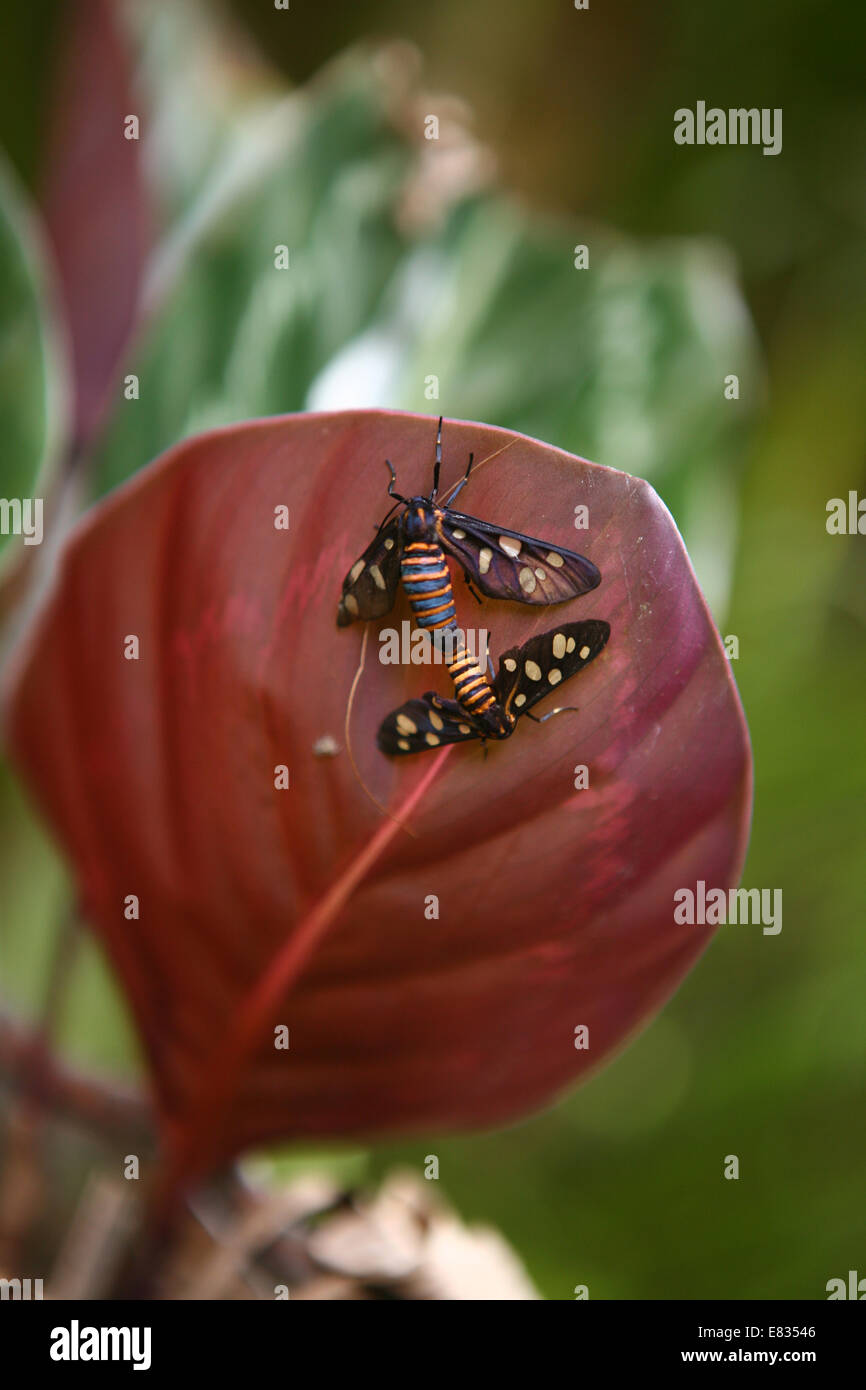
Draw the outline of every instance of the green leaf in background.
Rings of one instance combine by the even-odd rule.
[[[0,475],[0,497],[6,501],[43,498],[51,467],[65,439],[67,420],[66,361],[49,304],[47,271],[42,259],[43,242],[39,226],[5,160],[0,156]],[[65,875],[57,857],[4,762],[0,762],[0,999],[28,1012],[37,1009],[42,997],[46,970],[66,901]],[[37,548],[23,549],[23,541],[11,532],[0,535],[0,565],[14,554],[34,556]],[[14,568],[3,577],[16,576]]]
[[[6,162],[0,157],[0,442],[0,497],[6,500],[36,498],[64,437],[66,416],[65,365],[49,305],[47,277],[41,258],[42,243],[38,228]],[[0,553],[7,549],[17,538],[0,530]]]
[[[269,114],[286,92],[281,80],[251,45],[242,26],[231,26],[224,11],[199,0],[126,0],[115,13],[135,62],[143,116],[141,137],[153,191],[164,212],[166,224],[171,229],[199,223],[239,191],[244,183],[258,178],[260,162],[278,153],[280,133],[275,131],[276,146],[269,146],[265,133]]]
[[[270,109],[248,132],[247,162],[257,171],[252,189],[245,184],[225,199],[231,180],[221,168],[211,175],[221,192],[201,191],[207,210],[189,212],[185,222],[169,232],[153,266],[151,296],[159,302],[128,370],[140,377],[139,399],[119,402],[97,461],[95,484],[98,493],[123,480],[178,439],[205,428],[255,416],[302,409],[310,383],[331,357],[369,321],[405,246],[393,209],[410,160],[409,150],[390,124],[376,65],[356,58],[341,64],[313,97],[286,99]],[[288,248],[289,268],[276,268],[277,247]],[[236,148],[228,157],[233,165],[242,157]]]

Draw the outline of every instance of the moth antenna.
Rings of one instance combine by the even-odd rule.
[[[407,499],[394,491],[394,486],[396,482],[396,473],[390,461],[386,458],[385,462],[390,472],[391,476],[390,482],[388,488],[388,495],[394,497],[398,503],[406,503]]]
[[[431,496],[431,501],[435,500],[438,493],[439,481],[442,459],[442,429],[443,417],[440,416],[438,422],[436,442],[433,481],[433,486]]]
[[[351,738],[350,723],[356,690],[365,666],[366,651],[370,625],[365,623],[359,664],[354,675],[347,702],[344,723],[344,736],[346,748],[355,777],[365,794],[381,813],[389,818],[412,838],[418,837],[407,825],[392,814],[371,792],[360,773],[354,755]]]
[[[448,500],[450,502],[456,498],[469,480],[469,477],[473,467],[474,453],[470,452],[467,468],[463,478],[458,483],[450,492]]]
[[[479,469],[519,442],[516,437],[477,463],[472,465],[473,475],[477,475]],[[461,478],[449,491],[443,500],[443,505],[448,505],[466,481],[468,476],[468,471],[462,480]]]

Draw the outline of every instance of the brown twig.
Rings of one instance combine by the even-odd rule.
[[[0,1014],[0,1086],[16,1093],[25,1085],[30,1097],[52,1116],[69,1120],[100,1139],[112,1141],[121,1136],[128,1138],[144,1150],[151,1150],[155,1145],[150,1106],[140,1092],[126,1088],[66,1066],[50,1054],[39,1033]],[[35,1049],[39,1049],[39,1066],[31,1066]]]

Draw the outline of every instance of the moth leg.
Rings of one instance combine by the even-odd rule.
[[[524,716],[537,723],[542,724],[551,718],[562,713],[569,712],[579,712],[579,707],[558,707],[543,716],[536,716],[529,711],[526,711]]]
[[[481,605],[483,601],[479,594],[475,590],[468,575],[464,570],[463,575],[464,581],[468,588],[470,593],[479,605]]]

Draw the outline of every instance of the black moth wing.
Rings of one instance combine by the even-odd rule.
[[[501,655],[494,687],[498,701],[504,706],[506,714],[518,718],[595,659],[607,643],[610,633],[610,625],[603,620],[589,619],[561,625],[531,639],[521,647],[511,648]]]
[[[488,596],[530,604],[547,605],[566,601],[590,591],[599,584],[601,576],[597,567],[586,557],[559,546],[444,508],[437,513],[437,530],[444,549],[458,561],[475,586]]]
[[[400,576],[400,513],[379,530],[371,543],[352,567],[343,582],[343,589],[337,613],[337,626],[345,626],[356,620],[366,620],[382,616],[391,609],[394,603]]]
[[[479,738],[480,732],[455,701],[443,698],[432,692],[427,692],[421,697],[410,700],[386,716],[378,731],[377,744],[381,751],[389,755],[404,755]]]

